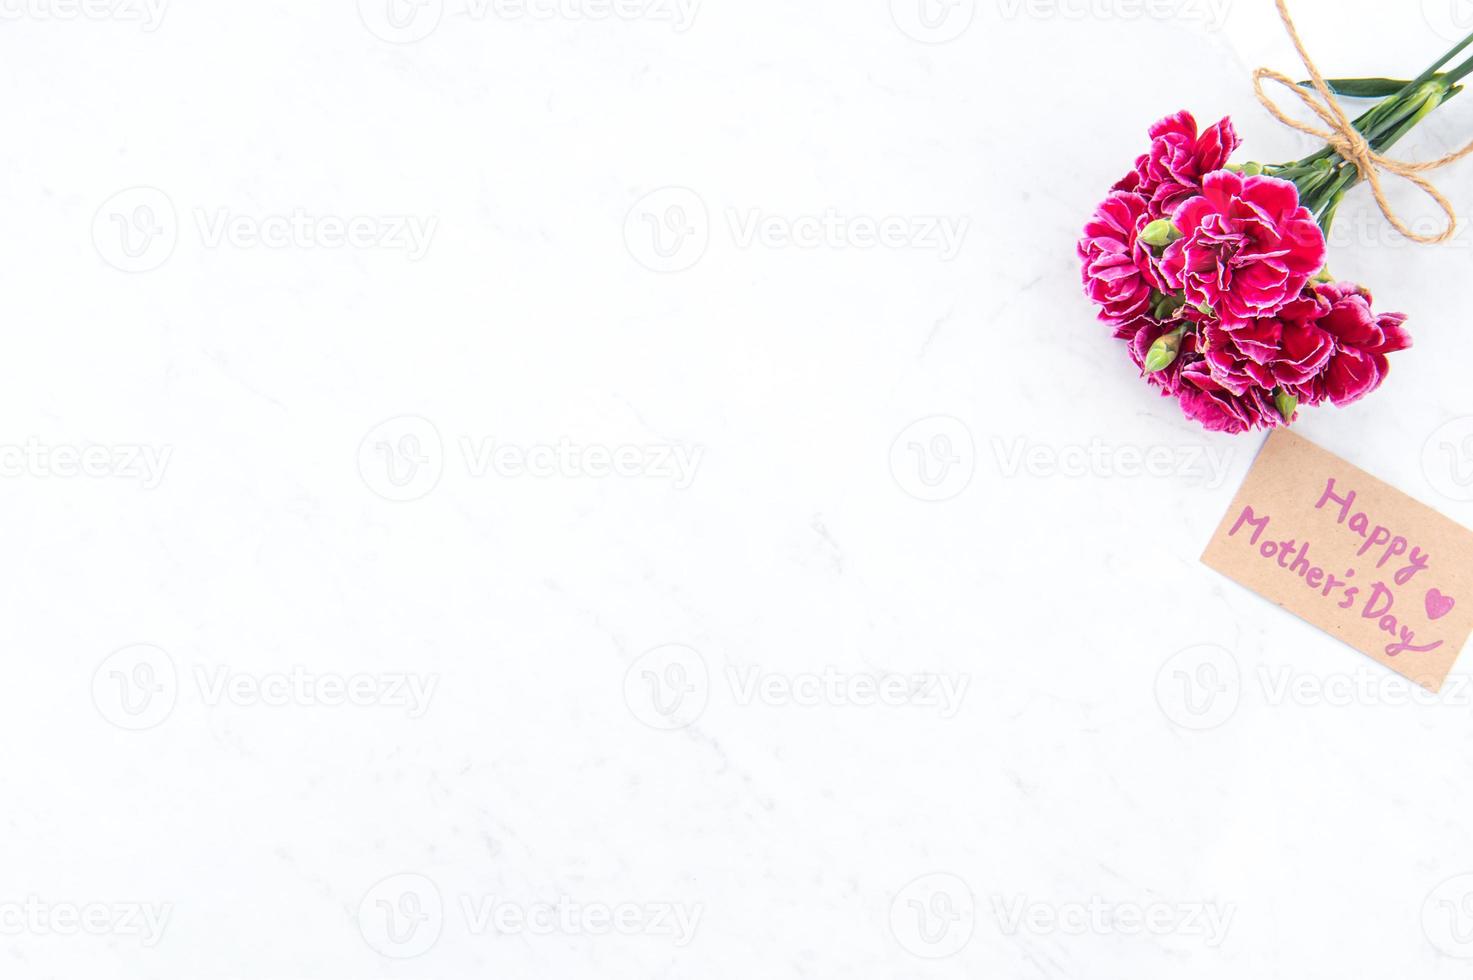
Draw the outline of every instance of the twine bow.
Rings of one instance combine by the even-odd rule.
[[[1451,203],[1422,173],[1444,167],[1473,153],[1473,142],[1454,152],[1431,161],[1413,162],[1392,159],[1374,150],[1357,130],[1311,58],[1287,10],[1285,0],[1276,0],[1278,12],[1319,98],[1283,74],[1267,68],[1259,68],[1253,73],[1254,87],[1258,100],[1281,123],[1325,142],[1343,158],[1354,165],[1370,186],[1380,211],[1402,236],[1424,244],[1438,244],[1451,238],[1456,232],[1456,213]],[[1446,225],[1439,234],[1423,234],[1414,231],[1403,222],[1386,198],[1381,179],[1382,171],[1403,178],[1416,186],[1434,200],[1446,215]],[[1265,78],[1290,88],[1329,129],[1321,129],[1288,116],[1264,91]]]

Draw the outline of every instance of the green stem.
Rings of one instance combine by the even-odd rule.
[[[1462,90],[1456,81],[1473,71],[1473,57],[1450,72],[1432,76],[1385,99],[1351,122],[1375,152],[1380,153],[1394,145],[1437,108]],[[1311,156],[1287,165],[1267,169],[1268,173],[1293,181],[1299,188],[1302,204],[1314,214],[1324,233],[1328,235],[1341,199],[1363,176],[1355,165],[1328,146]],[[1460,49],[1455,49],[1437,68]],[[1464,43],[1473,43],[1472,34]]]
[[[1466,60],[1458,67],[1444,74],[1443,77],[1450,83],[1455,83],[1459,81],[1464,77],[1473,72],[1473,56]]]
[[[1403,89],[1390,98],[1400,98],[1409,94],[1422,84],[1432,79],[1442,67],[1473,43],[1473,33],[1470,33],[1440,58],[1407,84]]]
[[[1435,109],[1462,90],[1459,81],[1473,73],[1473,56],[1448,71],[1440,71],[1473,43],[1471,32],[1415,78],[1353,120],[1352,124],[1376,152],[1383,152],[1401,139]],[[1358,169],[1328,145],[1312,155],[1285,165],[1266,168],[1265,172],[1294,182],[1299,187],[1302,203],[1315,215],[1323,230],[1328,234],[1341,197],[1362,178]]]

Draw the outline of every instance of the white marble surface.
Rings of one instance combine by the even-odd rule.
[[[1261,440],[1203,436],[1143,386],[1077,290],[1074,233],[1164,113],[1233,114],[1257,159],[1289,159],[1309,147],[1255,105],[1247,75],[1259,63],[1297,70],[1266,1],[956,0],[923,22],[917,0],[438,2],[391,23],[389,0],[289,3],[7,2],[0,42],[7,82],[0,276],[7,343],[0,364],[6,683],[0,686],[0,977],[227,980],[651,977],[1447,978],[1466,976],[1473,948],[1473,660],[1436,702],[1196,562]],[[1332,264],[1410,316],[1417,343],[1372,400],[1305,418],[1302,432],[1462,521],[1473,524],[1471,231],[1440,251],[1397,243],[1360,192],[1344,207]],[[1299,0],[1305,36],[1333,74],[1412,74],[1444,48],[1466,5]],[[1473,96],[1440,112],[1405,151],[1441,153],[1473,131]],[[1473,168],[1439,178],[1461,209],[1473,211]]]

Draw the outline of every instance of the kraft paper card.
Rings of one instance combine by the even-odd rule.
[[[1438,691],[1473,629],[1473,532],[1290,431],[1278,428],[1271,434],[1201,559],[1204,563],[1424,687]]]

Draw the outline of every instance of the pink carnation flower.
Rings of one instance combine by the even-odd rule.
[[[1205,346],[1210,336],[1208,318],[1185,307],[1178,318],[1167,322],[1147,321],[1138,329],[1129,346],[1132,359],[1142,370],[1151,345],[1161,336],[1185,325],[1187,329],[1181,337],[1178,357],[1161,371],[1144,374],[1148,382],[1160,388],[1163,395],[1174,396],[1185,414],[1211,431],[1239,433],[1252,429],[1273,427],[1283,421],[1274,403],[1272,391],[1253,384],[1225,384],[1217,377],[1210,359],[1213,355]]]
[[[1204,176],[1225,166],[1231,154],[1242,144],[1229,118],[1224,118],[1199,135],[1196,121],[1190,112],[1183,110],[1154,123],[1148,131],[1152,141],[1149,151],[1138,158],[1135,169],[1116,185],[1116,189],[1136,192],[1148,200],[1153,219],[1172,215],[1179,203],[1201,193]]]
[[[1170,289],[1181,289],[1192,306],[1209,307],[1224,324],[1232,326],[1275,313],[1303,290],[1310,276],[1323,266],[1326,251],[1324,237],[1309,211],[1301,206],[1293,183],[1264,176],[1250,176],[1219,170],[1205,176],[1202,195],[1188,200],[1177,209],[1173,221],[1184,237],[1167,246],[1160,263],[1161,276]]]
[[[1401,313],[1374,314],[1370,294],[1356,283],[1314,284],[1274,315],[1229,325],[1186,307],[1181,316],[1192,325],[1183,338],[1180,357],[1170,367],[1147,377],[1168,393],[1177,394],[1186,413],[1210,429],[1234,433],[1283,423],[1274,401],[1275,392],[1284,391],[1305,405],[1348,404],[1373,391],[1385,380],[1389,367],[1386,355],[1412,345]],[[1152,341],[1181,322],[1166,324],[1149,323],[1139,328],[1130,343],[1130,355],[1140,366]]]
[[[1310,291],[1287,303],[1276,315],[1229,325],[1199,314],[1204,359],[1215,381],[1233,394],[1242,395],[1252,388],[1273,389],[1303,384],[1323,371],[1332,353],[1329,344],[1317,342],[1311,335],[1324,333],[1314,328],[1315,321],[1329,308]]]
[[[1151,146],[1096,210],[1078,243],[1084,288],[1149,384],[1178,401],[1185,414],[1210,430],[1235,433],[1287,424],[1299,405],[1348,404],[1378,388],[1388,374],[1388,354],[1411,346],[1402,314],[1373,312],[1371,295],[1361,285],[1312,281],[1327,257],[1325,237],[1294,183],[1261,174],[1246,175],[1226,168],[1240,141],[1229,118],[1199,132],[1195,117],[1183,110],[1150,127]],[[1344,187],[1308,191],[1315,212],[1332,210]]]
[[[1129,322],[1147,312],[1155,275],[1151,267],[1151,256],[1146,246],[1137,240],[1139,232],[1149,220],[1146,201],[1138,195],[1119,191],[1110,193],[1085,228],[1077,247],[1082,264],[1082,278],[1086,294],[1101,307],[1100,319],[1117,325]]]
[[[1235,434],[1259,428],[1271,428],[1283,424],[1283,420],[1273,402],[1273,397],[1262,389],[1252,388],[1239,397],[1215,384],[1200,364],[1194,369],[1184,370],[1182,386],[1178,394],[1180,406],[1185,414],[1209,430]]]
[[[1284,385],[1305,404],[1316,405],[1328,400],[1339,407],[1353,402],[1379,387],[1390,370],[1386,354],[1411,347],[1411,338],[1403,325],[1407,316],[1399,313],[1375,314],[1372,309],[1372,297],[1364,287],[1348,282],[1315,285],[1314,292],[1320,305],[1320,315],[1292,336],[1285,336],[1285,355],[1303,356],[1301,352],[1311,351],[1323,366],[1304,379]]]

